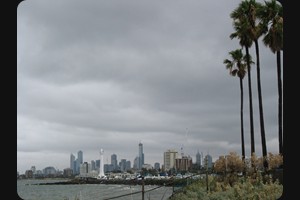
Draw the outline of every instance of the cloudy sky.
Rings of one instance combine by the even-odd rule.
[[[62,170],[69,166],[70,153],[76,156],[79,150],[83,150],[83,159],[88,162],[99,158],[99,149],[104,148],[105,163],[110,163],[110,155],[116,153],[118,160],[125,159],[132,161],[138,154],[138,143],[142,141],[144,148],[145,162],[153,165],[155,161],[163,164],[163,152],[169,149],[184,150],[184,154],[192,156],[194,162],[197,151],[210,154],[214,161],[218,156],[234,151],[241,154],[240,119],[240,91],[238,78],[230,76],[223,63],[223,59],[230,58],[228,52],[240,47],[238,41],[229,37],[233,30],[230,14],[239,4],[239,0],[222,1],[218,0],[150,0],[57,0],[53,1],[39,0],[26,0],[19,5],[17,11],[17,170],[21,173],[33,166],[41,170],[49,165]],[[277,80],[275,55],[260,42],[261,64],[261,73],[265,127],[268,152],[278,153],[277,102]],[[252,76],[255,140],[257,154],[261,156],[261,145],[256,77],[256,67],[253,66]],[[248,82],[246,77],[244,83],[244,115],[246,156],[250,155],[249,109],[248,98]],[[249,50],[255,60],[254,46]]]

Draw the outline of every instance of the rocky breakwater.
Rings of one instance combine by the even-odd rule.
[[[65,181],[52,182],[42,183],[38,183],[35,185],[63,185],[82,184],[115,184],[134,185],[140,185],[144,183],[144,185],[157,185],[172,186],[174,183],[174,181],[177,182],[180,180],[168,179],[146,179],[142,180],[132,179],[128,180],[122,179],[106,179],[86,178],[76,178],[74,179],[73,179]]]

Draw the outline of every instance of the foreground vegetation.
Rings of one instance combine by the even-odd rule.
[[[232,185],[229,184],[229,181],[220,181],[219,177],[215,177],[209,176],[208,181],[208,192],[207,189],[206,181],[202,179],[189,185],[185,187],[180,191],[175,193],[172,197],[168,198],[171,200],[185,200],[190,199],[213,200],[239,200],[243,199],[264,200],[276,200],[280,198],[283,192],[283,186],[278,180],[273,182],[271,180],[264,182],[262,177],[258,177],[255,179],[242,177],[236,182]]]
[[[282,196],[283,190],[283,156],[279,154],[275,154],[269,153],[267,157],[264,159],[253,154],[251,158],[244,160],[235,152],[230,152],[228,155],[222,156],[215,162],[212,171],[212,173],[205,178],[195,181],[174,193],[170,200],[200,199],[203,200],[239,200],[243,199],[264,200],[277,200]],[[267,170],[265,169],[263,164],[264,160],[268,160],[269,166]]]

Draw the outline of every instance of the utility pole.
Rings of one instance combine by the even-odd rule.
[[[206,180],[207,194],[209,190],[208,185],[208,158],[207,155],[205,159],[206,169]]]
[[[225,178],[227,175],[227,155],[225,155]]]
[[[144,176],[142,174],[142,200],[144,200],[144,191],[145,193],[144,188]]]

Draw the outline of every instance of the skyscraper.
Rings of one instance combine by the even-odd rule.
[[[100,161],[101,163],[100,159],[97,159],[95,165],[96,169],[99,170],[100,168]]]
[[[201,167],[201,154],[199,153],[199,149],[196,155],[196,163],[197,167]]]
[[[83,164],[83,153],[80,149],[77,154],[77,159],[74,161],[76,161],[75,168],[77,170],[75,170],[78,175],[80,171],[80,169],[81,164]]]
[[[165,170],[168,170],[172,168],[175,168],[175,159],[177,158],[178,154],[179,153],[175,150],[169,150],[171,149],[167,150],[168,151],[164,152],[164,166]]]
[[[134,160],[133,168],[136,169],[140,168],[139,167],[139,158],[137,155]]]
[[[111,157],[111,163],[113,167],[113,170],[117,170],[118,169],[117,156],[116,154],[112,154]]]
[[[139,164],[138,169],[141,170],[144,163],[144,156],[143,149],[143,145],[140,141],[139,146]]]
[[[79,160],[75,159],[73,163],[73,168],[74,168],[73,170],[73,174],[75,174],[79,173],[78,169],[80,169],[76,166],[78,166],[78,162],[77,161]]]
[[[91,170],[96,170],[96,162],[93,160],[91,160]]]
[[[120,164],[120,168],[121,172],[125,172],[126,170],[126,159],[121,159],[119,166]]]
[[[78,159],[77,157],[79,165],[83,163],[83,153],[80,149],[80,151],[78,151]]]
[[[74,174],[76,170],[74,163],[75,159],[75,157],[71,152],[70,159],[70,167],[73,171]]]
[[[130,169],[131,169],[131,163],[128,159],[128,161],[126,161],[126,171]]]
[[[156,162],[154,165],[154,169],[159,170],[160,168],[160,163]]]
[[[204,161],[205,169],[207,167],[208,168],[212,168],[212,156],[208,154],[207,154],[204,159]]]

